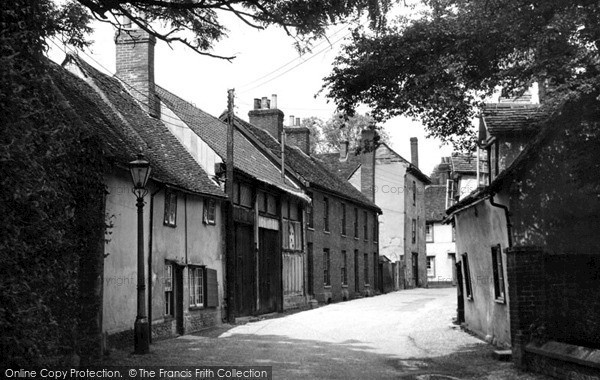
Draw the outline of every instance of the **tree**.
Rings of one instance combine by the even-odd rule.
[[[337,113],[322,126],[322,133],[321,152],[331,152],[338,151],[342,142],[348,141],[349,145],[349,150],[356,150],[360,142],[362,130],[374,126],[374,119],[367,114],[365,115],[356,114],[350,117],[345,117],[342,113]],[[381,128],[376,128],[379,142],[389,142],[389,136],[386,131]]]
[[[283,27],[289,36],[293,37],[299,50],[309,49],[310,43],[316,39],[324,36],[327,26],[340,22],[349,17],[359,17],[366,12],[370,19],[370,26],[376,29],[384,26],[389,0],[348,0],[306,1],[294,0],[290,1],[252,0],[205,0],[201,1],[181,0],[76,0],[82,5],[88,8],[93,16],[100,21],[109,23],[115,26],[119,32],[126,32],[131,23],[159,39],[168,43],[177,42],[185,45],[200,54],[232,60],[234,56],[217,55],[211,52],[215,43],[227,36],[227,27],[222,21],[222,15],[231,14],[250,27],[260,29],[274,24]]]
[[[409,17],[400,18],[377,34],[360,29],[354,31],[352,38],[335,61],[333,72],[325,80],[326,94],[338,104],[339,109],[351,114],[356,105],[363,103],[371,107],[375,119],[379,121],[399,115],[422,119],[430,135],[462,147],[472,145],[473,139],[469,133],[472,118],[476,115],[484,100],[500,86],[506,94],[519,95],[534,81],[541,83],[542,95],[548,105],[598,91],[599,87],[600,2],[589,0],[562,1],[558,0],[491,0],[483,1],[461,0],[422,0],[422,4],[427,10]]]

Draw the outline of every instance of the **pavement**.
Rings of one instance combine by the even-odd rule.
[[[260,365],[273,366],[273,379],[412,379],[416,380],[479,379],[495,380],[500,379],[535,380],[550,379],[544,376],[521,372],[512,363],[497,361],[491,356],[495,348],[451,324],[456,308],[456,294],[454,288],[404,290],[383,295],[327,305],[319,308],[236,326],[224,325],[195,334],[153,343],[150,354],[141,356],[122,351],[113,351],[105,364],[112,365],[143,366],[180,365],[195,366]]]

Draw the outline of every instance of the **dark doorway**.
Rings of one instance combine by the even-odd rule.
[[[247,316],[252,314],[255,309],[255,303],[256,271],[254,255],[253,233],[253,229],[252,225],[236,224],[235,229],[235,251],[236,261],[235,288],[235,312],[236,316]]]
[[[313,264],[314,266],[313,249],[313,243],[309,242],[308,244],[307,242],[307,249],[308,283],[308,295],[313,296],[314,294],[313,282],[314,280],[314,269]]]
[[[460,262],[455,264],[456,280],[457,284],[457,321],[459,324],[465,322],[464,309],[464,303],[463,282],[462,267]]]
[[[183,280],[183,271],[185,270],[183,266],[173,265],[174,275],[174,308],[176,327],[176,333],[180,335],[184,335],[184,311]]]
[[[359,254],[358,250],[354,250],[354,276],[355,288],[355,292],[358,293],[360,292],[360,288],[359,273],[360,275],[359,266]]]
[[[419,281],[419,274],[418,257],[418,253],[413,251],[412,256],[412,268],[414,284],[414,287],[418,287],[420,286]]]
[[[259,253],[258,257],[259,263],[259,314],[274,312],[279,310],[281,296],[280,291],[281,286],[280,275],[281,270],[279,261],[281,254],[279,235],[278,231],[260,228],[259,231]]]

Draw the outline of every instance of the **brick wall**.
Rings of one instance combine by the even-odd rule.
[[[302,150],[305,154],[310,155],[310,130],[305,127],[295,127],[293,128],[285,128],[286,138],[286,144],[290,146],[295,146]]]

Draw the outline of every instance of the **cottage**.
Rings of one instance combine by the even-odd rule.
[[[133,328],[138,306],[137,287],[137,221],[136,198],[131,191],[132,185],[127,165],[141,149],[152,168],[144,210],[144,260],[147,296],[144,300],[152,338],[163,338],[196,331],[221,323],[224,303],[224,268],[222,244],[221,207],[225,194],[161,122],[148,116],[119,80],[101,73],[78,57],[69,55],[63,64],[70,72],[58,69],[54,78],[70,105],[84,122],[101,137],[107,159],[111,164],[105,177],[107,191],[105,208],[108,226],[104,255],[102,329],[105,338],[104,347],[130,345],[133,341]]]
[[[330,169],[345,179],[384,211],[379,222],[379,244],[380,254],[388,258],[392,263],[392,269],[393,289],[427,286],[427,263],[425,243],[425,223],[424,190],[426,185],[430,183],[429,178],[418,169],[418,142],[416,138],[411,138],[411,162],[405,159],[383,142],[374,147],[374,131],[369,128],[362,132],[361,144],[369,149],[363,149],[359,156],[348,151],[348,144],[344,142],[339,153],[318,155]]]

